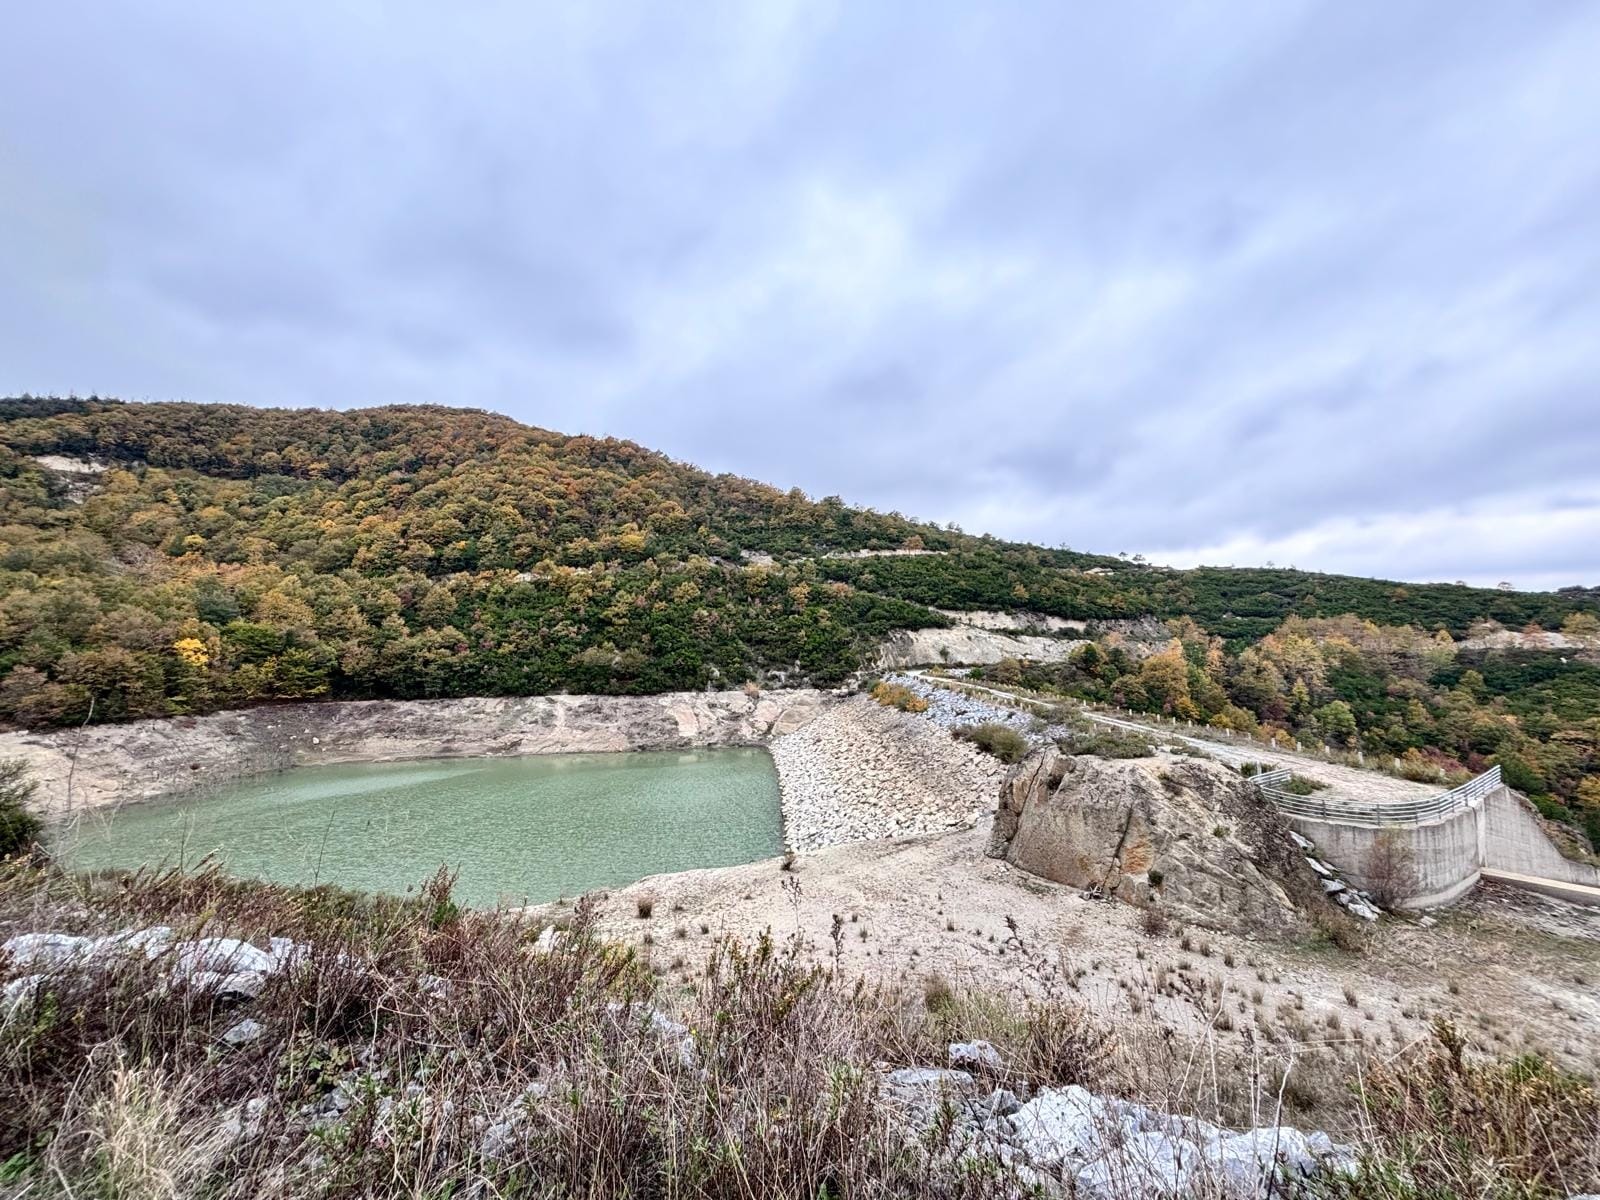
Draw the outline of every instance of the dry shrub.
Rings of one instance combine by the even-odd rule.
[[[1419,886],[1413,851],[1407,843],[1403,832],[1397,829],[1384,829],[1377,835],[1368,853],[1362,870],[1370,892],[1376,902],[1386,908],[1395,908],[1416,896]]]
[[[1030,1004],[1025,1015],[1024,1025],[1025,1035],[1014,1071],[1033,1086],[1063,1086],[1071,1084],[1094,1087],[1102,1080],[1114,1047],[1113,1036],[1085,1014],[1082,1008],[1055,999]]]
[[[929,706],[928,702],[905,686],[881,681],[872,688],[871,695],[880,705],[911,713],[920,713],[926,711]]]
[[[1395,1060],[1378,1062],[1367,1069],[1359,1089],[1365,1124],[1362,1171],[1344,1193],[1352,1200],[1410,1200],[1414,1198],[1468,1196],[1499,1200],[1568,1196],[1600,1190],[1600,1099],[1592,1082],[1561,1072],[1535,1054],[1500,1062],[1475,1062],[1468,1057],[1463,1038],[1448,1022],[1436,1022],[1434,1040]]]
[[[185,1123],[181,1081],[172,1081],[155,1070],[132,1070],[120,1065],[113,1069],[108,1090],[93,1103],[84,1123],[104,1187],[110,1195],[129,1200],[179,1200],[194,1193],[227,1146],[214,1125]]]
[[[1311,910],[1310,916],[1319,940],[1346,953],[1363,955],[1369,948],[1373,930],[1365,923],[1328,903]]]
[[[1143,907],[1141,914],[1141,930],[1147,937],[1158,937],[1163,936],[1168,932],[1170,925],[1166,912],[1157,903],[1151,902]]]
[[[1027,754],[1029,747],[1028,741],[1021,733],[1007,725],[997,722],[987,722],[972,726],[959,726],[953,732],[958,739],[970,742],[985,752],[1008,764],[1018,763]]]
[[[898,1194],[960,1198],[1004,1195],[1003,1167],[963,1165],[949,1129],[934,1131],[909,1155],[879,1094],[878,1066],[903,1048],[904,1001],[807,964],[797,943],[717,944],[699,981],[668,1011],[650,972],[631,950],[596,938],[592,905],[582,900],[552,950],[535,947],[539,927],[510,913],[456,909],[443,876],[402,901],[231,882],[208,870],[194,875],[146,874],[94,881],[9,864],[0,870],[0,938],[26,930],[98,933],[153,920],[175,926],[178,935],[292,936],[310,947],[302,966],[272,975],[260,996],[242,1006],[174,985],[170,959],[115,955],[47,977],[35,1003],[0,1026],[0,1156],[6,1183],[39,1195],[255,1198],[552,1194],[753,1198]],[[267,1031],[242,1047],[226,1047],[219,1036],[247,1013]],[[228,1118],[251,1102],[251,1120],[228,1134]]]

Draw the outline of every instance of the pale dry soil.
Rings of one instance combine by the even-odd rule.
[[[921,987],[933,979],[1005,995],[1073,995],[1114,1028],[1170,1029],[1241,1050],[1248,1045],[1292,1046],[1303,1056],[1327,1047],[1393,1052],[1428,1036],[1434,1017],[1450,1018],[1489,1053],[1540,1051],[1577,1070],[1600,1071],[1600,911],[1490,887],[1457,910],[1439,912],[1430,928],[1405,918],[1385,918],[1365,950],[1350,953],[1317,940],[1282,943],[1195,928],[1147,934],[1139,910],[1040,879],[985,855],[989,819],[972,829],[918,838],[837,846],[795,858],[654,877],[602,897],[599,912],[604,933],[637,945],[666,979],[688,979],[716,939],[729,935],[749,941],[767,930],[780,940],[798,937],[808,958],[884,984]],[[534,910],[540,918],[559,919],[571,906],[565,901]]]

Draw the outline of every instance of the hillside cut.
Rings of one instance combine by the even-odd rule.
[[[1137,905],[1153,904],[1188,923],[1282,934],[1304,932],[1304,907],[1319,901],[1281,821],[1232,771],[1214,762],[1164,756],[1122,760],[1067,755],[1050,746],[1020,763],[1003,784],[988,853],[1033,874]]]

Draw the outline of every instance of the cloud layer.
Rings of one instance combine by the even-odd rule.
[[[622,435],[710,467],[1016,538],[1185,562],[1277,562],[1398,577],[1546,586],[1600,582],[1600,180],[1600,10],[1590,5],[1256,3],[1098,6],[845,5],[537,6],[91,4],[66,0],[12,14],[0,98],[0,389],[337,406],[428,400],[493,408],[554,429]]]

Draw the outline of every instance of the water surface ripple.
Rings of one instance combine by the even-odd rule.
[[[234,875],[299,884],[322,882],[372,892],[404,893],[444,865],[460,869],[457,898],[475,905],[542,901],[631,882],[649,874],[746,862],[782,852],[777,773],[766,750],[719,749],[678,752],[558,755],[301,768],[209,794],[143,803],[90,814],[55,831],[55,852],[76,868],[193,864],[213,851]]]

